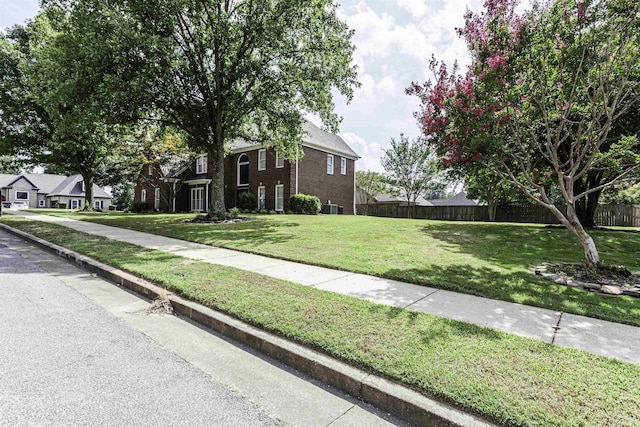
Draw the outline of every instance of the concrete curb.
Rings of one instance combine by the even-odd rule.
[[[215,331],[251,347],[306,374],[390,413],[413,424],[433,426],[494,426],[495,424],[423,395],[411,389],[349,365],[318,352],[252,326],[234,318],[175,295],[169,296],[175,312]],[[164,289],[133,275],[1,223],[0,228],[72,262],[80,267],[150,299],[156,298]]]

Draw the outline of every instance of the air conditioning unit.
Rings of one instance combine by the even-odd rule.
[[[338,214],[338,205],[336,204],[324,204],[321,209],[321,213],[326,214]]]

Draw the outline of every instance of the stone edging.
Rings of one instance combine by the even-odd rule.
[[[536,276],[544,280],[570,287],[574,287],[589,291],[612,295],[625,295],[640,298],[640,284],[628,287],[621,287],[616,285],[585,282],[580,281],[566,277],[560,274],[547,272],[548,268],[552,263],[542,263],[535,268],[534,272]],[[640,271],[633,274],[638,278],[640,275]]]
[[[168,295],[175,312],[215,331],[251,347],[308,375],[416,425],[443,426],[495,426],[492,423],[419,393],[409,388],[354,367],[313,350],[257,328],[231,317],[175,295]],[[164,289],[131,274],[102,263],[80,254],[0,223],[0,228],[74,263],[78,266],[150,299],[158,297]]]

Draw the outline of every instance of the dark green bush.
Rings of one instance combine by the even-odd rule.
[[[318,197],[309,195],[301,194],[295,194],[290,197],[289,203],[289,207],[291,211],[295,214],[305,214],[314,215],[319,213],[321,209],[321,205],[320,201]]]
[[[148,202],[134,201],[130,204],[129,211],[135,213],[140,213],[145,211],[149,211],[151,208]]]
[[[243,209],[255,209],[257,205],[257,196],[247,190],[246,192],[239,193],[238,198],[238,208]]]
[[[59,209],[65,209],[67,208],[67,204],[65,203],[59,203],[58,206]]]

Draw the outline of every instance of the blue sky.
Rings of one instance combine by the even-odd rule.
[[[348,106],[344,99],[337,99],[336,110],[343,118],[339,133],[361,157],[356,168],[360,170],[370,170],[383,171],[379,161],[384,148],[388,148],[390,139],[402,133],[412,138],[419,136],[419,131],[412,113],[418,110],[417,99],[405,95],[404,90],[412,81],[423,82],[429,78],[428,63],[432,55],[444,60],[451,65],[456,58],[462,67],[468,63],[468,55],[464,44],[455,33],[455,28],[463,25],[463,15],[467,7],[476,12],[480,10],[484,0],[340,0],[340,16],[355,32],[354,41],[356,48],[354,63],[358,65],[361,88],[357,90],[354,98]],[[0,0],[0,29],[23,22],[37,14],[39,0]]]

